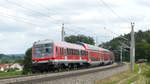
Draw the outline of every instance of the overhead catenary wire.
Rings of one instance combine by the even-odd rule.
[[[41,15],[46,15],[42,13],[29,8],[27,8],[21,5],[11,1],[7,0],[5,1],[9,1],[7,2],[11,3],[20,7],[25,9],[30,10],[33,12],[39,13]],[[78,26],[78,28],[79,28],[79,27]],[[80,26],[80,28],[81,28],[81,27]],[[85,32],[85,29],[84,30]]]
[[[105,14],[104,15],[102,9],[101,9],[102,7],[100,5],[102,4],[99,2],[99,0],[96,0],[98,2],[97,4],[98,6],[97,8],[98,8],[98,11],[102,12],[100,14],[104,16],[107,16]],[[111,31],[111,32],[110,32],[105,29],[104,29],[108,33],[108,32],[113,35],[111,35],[112,38],[114,38],[116,34],[114,34],[114,32]],[[105,23],[105,27],[106,25],[110,25],[112,27],[112,25],[106,23],[109,21],[106,19],[103,20],[103,22]],[[117,34],[118,37],[119,35]],[[109,18],[110,16],[108,16]],[[106,33],[105,35],[107,35]],[[103,29],[104,27],[102,28]],[[103,3],[102,3],[103,4]],[[109,10],[110,11],[110,10]],[[104,11],[105,12],[105,11]]]
[[[120,35],[113,32],[105,27],[103,28],[108,31],[109,31],[109,32],[118,36]],[[130,40],[121,36],[120,38],[124,39],[124,40],[128,41]]]
[[[57,20],[55,19],[51,16],[43,13],[30,8],[26,7],[24,7],[24,6],[9,0],[5,0],[9,3],[15,5],[26,10],[28,10],[32,12],[33,14],[33,12],[39,14],[39,15],[49,17],[51,19],[46,18],[48,19],[46,20],[52,20],[50,19],[55,20],[59,22],[57,23],[62,23],[62,21],[61,20]],[[46,19],[45,17],[44,19]]]
[[[115,12],[114,9],[109,6],[104,0],[98,0],[98,4],[99,2],[100,1],[101,1],[104,6],[107,7],[108,11],[109,10],[121,20],[124,22],[126,22],[130,23],[130,20],[122,17],[119,15],[117,15],[119,14]],[[115,35],[119,36],[119,35],[113,32],[108,29],[107,28],[108,31]],[[121,38],[127,41],[130,41],[126,38],[122,37]],[[105,30],[107,29],[105,28],[104,28]]]
[[[34,26],[42,26],[38,24],[31,23],[23,19],[15,19],[14,16],[5,15],[1,15],[0,13],[0,15],[4,17],[8,17],[10,19],[14,20],[18,22],[18,21],[22,23],[28,24]]]
[[[124,22],[126,22],[130,23],[131,21],[128,19],[122,17],[111,7],[103,0],[99,0],[98,1],[99,4],[99,1],[101,1],[104,6],[109,10],[117,17]]]
[[[46,15],[42,13],[34,10],[30,8],[28,8],[16,3],[14,4],[18,4],[16,5],[18,6],[25,9],[31,10],[33,12],[40,13],[38,14],[44,15]],[[11,0],[6,0],[6,1],[10,1]],[[80,28],[82,28],[81,26]],[[84,31],[86,31],[85,29]],[[11,1],[11,2],[12,2],[13,1]],[[79,28],[79,27],[78,26],[78,28]],[[88,30],[88,32],[89,32],[89,31]]]
[[[32,5],[34,5],[37,6],[37,4],[38,4],[38,6],[42,7],[44,9],[48,10],[50,13],[59,13],[49,8],[41,3],[37,3],[36,1],[35,3],[32,3]],[[31,3],[30,3],[31,4]],[[36,3],[36,4],[35,4]]]

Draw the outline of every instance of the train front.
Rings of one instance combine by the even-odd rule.
[[[35,63],[48,63],[49,61],[49,60],[53,59],[53,45],[51,41],[45,41],[47,40],[43,41],[39,41],[34,43],[32,49],[32,62]]]
[[[43,40],[45,41],[39,41],[34,43],[32,49],[32,72],[41,72],[48,71],[52,65],[52,63],[51,63],[54,58],[53,51],[53,42],[48,40]]]

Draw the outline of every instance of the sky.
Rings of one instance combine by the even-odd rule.
[[[139,31],[140,30],[144,31],[150,29],[149,27],[150,17],[150,1],[148,0],[0,0],[0,53],[9,54],[16,54],[25,53],[26,50],[31,47],[35,41],[48,39],[60,41],[61,39],[61,31],[62,23],[64,23],[65,31],[66,32],[65,36],[73,35],[82,34],[93,37],[95,39],[97,39],[97,43],[100,43],[108,41],[120,35],[130,33],[131,29],[131,22],[135,22],[135,31]]]

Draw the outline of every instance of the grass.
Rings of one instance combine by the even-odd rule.
[[[129,70],[119,73],[108,78],[106,78],[102,80],[97,81],[95,84],[130,84],[135,81],[139,79],[140,76],[137,74],[139,70],[139,67],[136,63],[134,67],[134,72],[133,73]]]
[[[142,74],[145,78],[146,80],[146,84],[150,84],[150,63],[145,63],[147,64],[143,64],[142,69],[143,67],[143,71]]]
[[[113,77],[106,78],[102,80],[96,82],[98,83],[95,84],[117,84],[119,81],[124,79],[128,77],[132,74],[128,69],[127,71],[123,72],[120,73],[112,76]]]
[[[14,71],[12,72],[0,72],[0,77],[2,78],[3,77],[7,77],[20,75],[23,73],[20,71]]]

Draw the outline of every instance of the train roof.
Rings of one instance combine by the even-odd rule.
[[[83,43],[81,42],[77,44],[65,42],[59,41],[45,40],[40,40],[36,42],[34,42],[34,45],[42,44],[53,43],[54,43],[54,45],[61,47],[67,48],[78,49],[85,50],[86,49],[90,50],[99,51],[112,52],[108,50],[100,47],[94,46],[89,44]]]
[[[66,48],[66,47],[69,48],[76,49],[85,50],[85,48],[83,46],[72,43],[64,42],[56,42],[55,40],[54,44],[58,46]]]
[[[88,44],[84,43],[79,43],[81,44],[87,49],[91,50],[100,51],[111,52],[107,49],[106,49],[99,47]]]
[[[34,45],[42,44],[51,43],[54,41],[50,40],[39,40],[35,42],[34,41]]]
[[[34,45],[43,44],[52,43],[56,46],[63,47],[63,48],[67,48],[76,49],[85,50],[85,48],[83,46],[72,43],[65,42],[59,41],[45,40],[41,40],[36,42],[35,41]]]

